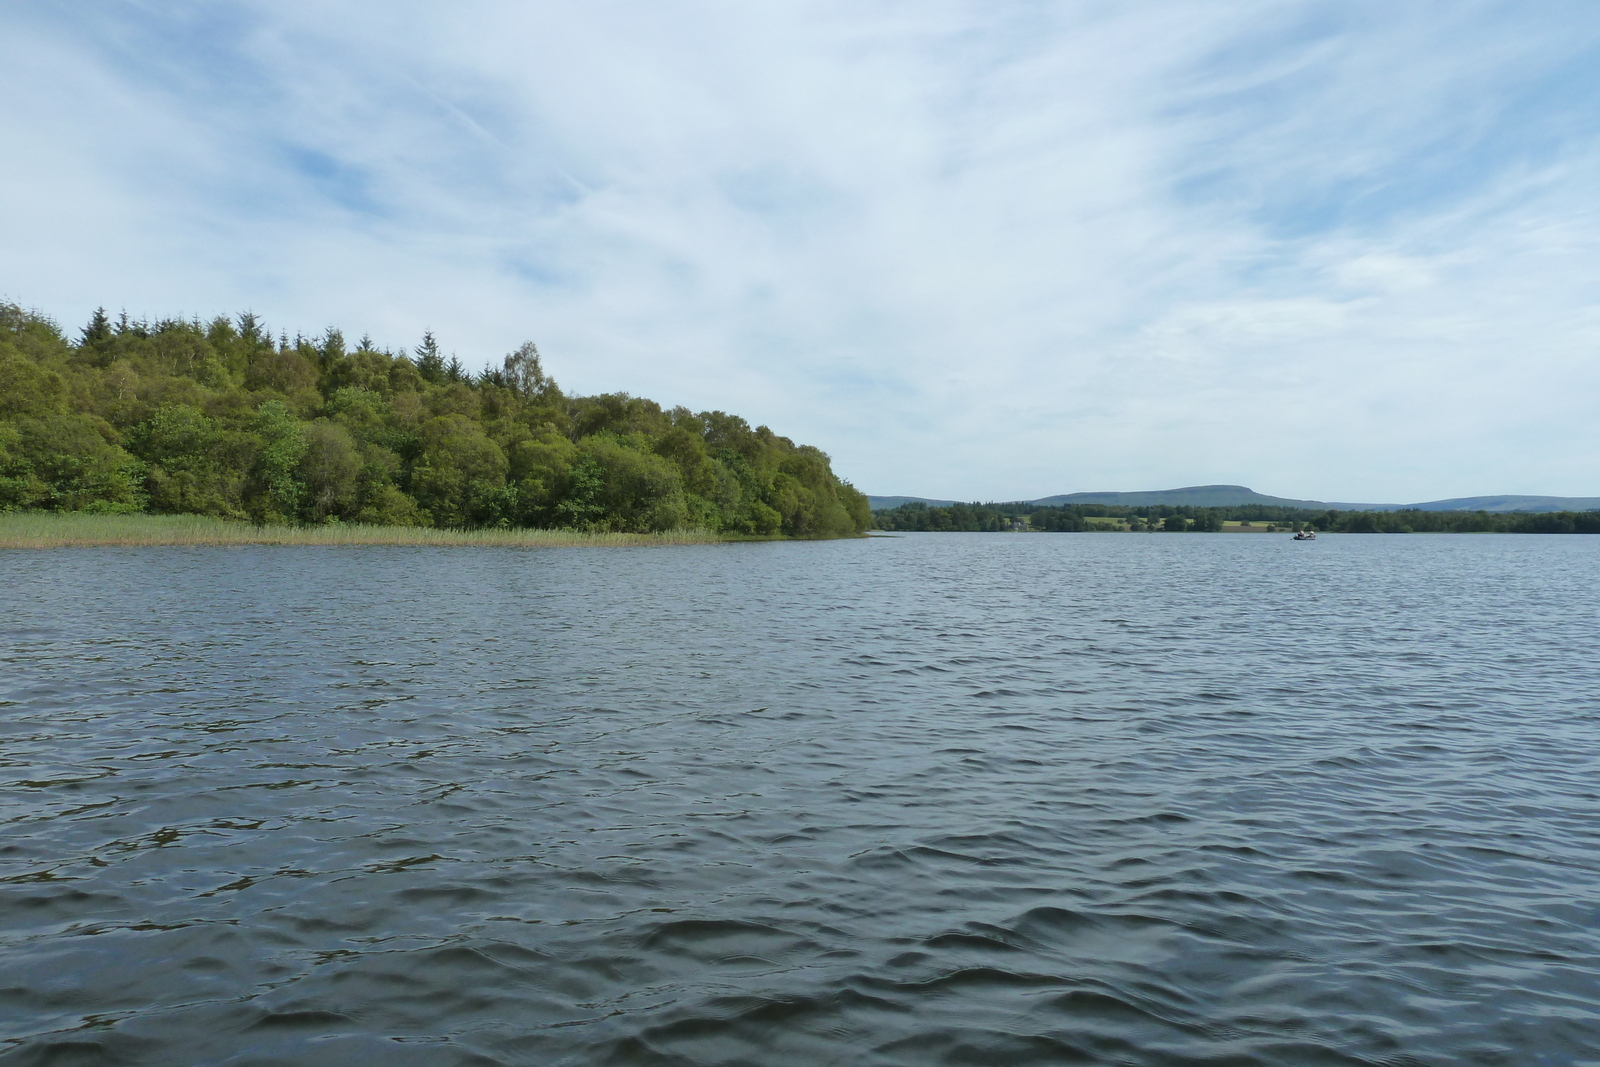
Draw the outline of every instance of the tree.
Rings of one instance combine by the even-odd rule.
[[[305,450],[298,464],[299,473],[307,491],[306,503],[311,520],[320,522],[334,516],[347,519],[357,511],[359,480],[363,463],[348,429],[337,423],[322,418],[305,426]]]
[[[103,307],[98,307],[94,313],[90,321],[81,331],[80,347],[93,347],[111,339],[112,335],[112,329],[110,321]]]
[[[297,517],[304,487],[297,476],[299,464],[308,447],[301,425],[286,405],[280,401],[273,400],[262,404],[257,413],[254,428],[262,443],[254,471],[260,494],[255,512],[259,520],[293,521]]]
[[[592,458],[584,457],[570,469],[568,476],[568,490],[564,498],[556,505],[555,513],[559,522],[564,526],[583,529],[599,524],[605,516],[605,507],[597,500],[603,490],[604,476],[603,468]]]
[[[674,463],[656,454],[629,447],[629,443],[611,434],[600,434],[585,440],[584,458],[591,461],[598,470],[600,485],[592,501],[601,505],[609,525],[614,529],[639,532],[670,529],[686,524],[687,510],[683,496],[681,471]],[[589,467],[574,473],[575,483],[587,474]]]
[[[42,367],[38,363],[19,354],[13,355],[0,348],[0,417],[11,415],[50,415],[60,411],[66,390],[59,375]]]
[[[461,413],[431,419],[418,430],[421,451],[411,477],[412,492],[420,504],[429,511],[439,526],[464,527],[494,522],[502,516],[494,514],[500,501],[497,493],[504,487],[508,464],[503,451],[487,436],[479,423]]]
[[[142,504],[137,490],[142,472],[137,461],[117,445],[107,440],[108,425],[93,416],[70,414],[39,418],[21,417],[12,422],[17,437],[11,449],[16,472],[29,485],[27,505],[59,510],[137,511]]]
[[[543,370],[540,355],[535,344],[527,340],[518,349],[504,357],[504,384],[520,396],[531,397],[542,393],[547,387],[548,379]]]
[[[422,342],[415,350],[417,368],[426,382],[435,383],[443,380],[445,376],[445,362],[441,351],[431,331],[426,331]]]
[[[330,326],[326,331],[322,343],[318,348],[319,364],[325,369],[345,357],[346,353],[344,337],[341,331]]]
[[[270,335],[257,316],[253,312],[247,311],[238,315],[238,332],[241,339],[253,349],[271,345]]]

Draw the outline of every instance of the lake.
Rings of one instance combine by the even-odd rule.
[[[1011,535],[928,534],[852,541],[597,549],[236,548],[15,551],[0,554],[0,800],[0,1064],[11,1065],[868,1064],[1600,1064],[1600,537],[1463,536]]]

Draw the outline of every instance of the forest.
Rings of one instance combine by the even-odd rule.
[[[1187,532],[1220,532],[1225,521],[1246,520],[1287,529],[1353,533],[1600,533],[1600,511],[1547,513],[1434,512],[1410,510],[1379,512],[1293,509],[1252,505],[1235,507],[1131,506],[1089,504],[1042,506],[1023,503],[958,504],[943,506],[910,503],[872,514],[874,528],[887,531],[1006,532],[1022,529],[1043,532],[1075,532],[1114,528],[1090,521],[1097,518],[1119,518],[1132,531]]]
[[[476,375],[442,350],[431,332],[410,352],[379,351],[367,337],[350,346],[337,328],[313,338],[272,334],[256,316],[138,321],[99,312],[73,338],[42,314],[0,302],[0,510],[207,515],[271,525],[349,523],[470,529],[519,528],[636,532],[697,528],[730,536],[818,538],[860,535],[872,522],[866,497],[834,474],[827,454],[720,411],[694,413],[621,393],[568,397],[546,373],[535,345],[527,343]]]

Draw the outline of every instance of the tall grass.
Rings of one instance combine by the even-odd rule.
[[[0,514],[0,548],[43,548],[109,546],[202,545],[319,545],[324,546],[399,545],[457,547],[526,547],[663,545],[712,543],[719,539],[714,532],[694,529],[645,534],[520,529],[448,530],[432,528],[352,525],[302,527],[278,525],[258,526],[247,523],[199,516],[107,515],[73,513],[14,512]]]

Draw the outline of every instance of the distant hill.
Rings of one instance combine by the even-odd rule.
[[[1404,506],[1409,509],[1439,511],[1468,511],[1540,513],[1565,511],[1578,512],[1600,509],[1600,497],[1566,497],[1510,495],[1445,499]]]
[[[1184,505],[1214,507],[1257,505],[1292,508],[1354,510],[1394,510],[1400,505],[1381,505],[1307,500],[1267,496],[1240,485],[1204,485],[1157,491],[1119,492],[1084,492],[1060,495],[1037,499],[1029,502],[1042,505],[1093,504],[1140,506],[1162,505],[1173,506]]]
[[[1027,501],[1037,505],[1090,504],[1137,506],[1159,505],[1219,507],[1253,505],[1316,510],[1334,509],[1344,511],[1394,511],[1398,510],[1519,512],[1523,513],[1600,510],[1600,497],[1564,497],[1521,495],[1501,495],[1455,498],[1408,504],[1334,502],[1269,496],[1240,485],[1203,485],[1156,491],[1116,492],[1085,492],[1057,495]],[[920,502],[933,506],[949,505],[953,501],[904,496],[868,496],[870,506],[873,511],[893,508],[905,503]]]

